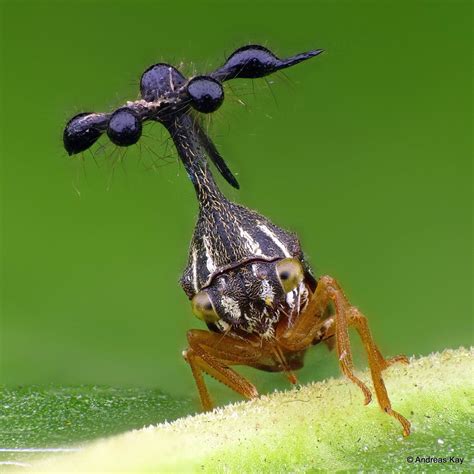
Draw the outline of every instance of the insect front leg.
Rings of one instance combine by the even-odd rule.
[[[303,313],[299,316],[293,325],[282,333],[277,335],[278,342],[291,351],[297,351],[305,349],[316,341],[322,341],[334,335],[336,336],[336,347],[339,358],[340,367],[343,373],[354,383],[359,386],[364,395],[365,400],[365,404],[370,403],[372,396],[370,391],[366,385],[353,373],[353,366],[352,355],[348,333],[348,324],[345,314],[345,300],[338,295],[338,302],[334,301],[336,308],[336,314],[326,320],[322,319],[326,309],[333,298],[324,277],[322,277],[318,282],[316,290]]]
[[[251,342],[224,335],[201,330],[192,330],[187,333],[189,348],[183,352],[183,356],[190,366],[199,392],[203,409],[207,411],[213,409],[213,404],[203,378],[203,371],[249,400],[258,396],[257,389],[249,381],[229,367],[229,365],[251,365],[257,363],[262,357],[261,348]]]
[[[377,400],[382,410],[399,421],[403,428],[403,433],[406,437],[410,432],[410,423],[400,414],[392,409],[381,371],[396,362],[409,362],[405,356],[401,356],[385,359],[376,345],[370,332],[366,318],[358,309],[351,305],[337,281],[330,276],[323,276],[318,281],[317,288],[305,310],[295,322],[295,324],[278,335],[279,342],[286,348],[293,351],[301,350],[318,340],[322,341],[335,335],[336,343],[336,348],[342,372],[352,381],[360,387],[364,395],[366,404],[371,401],[371,392],[363,382],[354,374],[352,355],[348,331],[349,327],[354,327],[361,338],[368,356],[368,360]],[[336,314],[326,319],[321,319],[330,301],[334,304]]]
[[[318,282],[318,289],[325,294],[334,303],[336,311],[334,317],[335,326],[334,331],[336,338],[336,346],[342,371],[353,381],[354,377],[352,370],[353,365],[348,330],[350,326],[354,327],[360,336],[367,353],[370,372],[378,402],[383,411],[400,422],[403,428],[403,435],[407,437],[410,433],[410,422],[392,408],[382,375],[382,370],[397,361],[408,362],[407,358],[403,356],[398,356],[392,359],[385,360],[376,345],[371,334],[366,317],[355,307],[351,305],[337,281],[329,276],[324,276]],[[363,389],[367,404],[370,400]]]
[[[390,401],[381,372],[385,368],[395,362],[401,361],[407,364],[408,360],[405,356],[398,356],[389,360],[384,359],[374,342],[368,324],[367,319],[356,307],[350,307],[348,311],[348,319],[351,326],[355,327],[365,347],[368,356],[369,366],[378,402],[380,406],[386,413],[399,421],[403,428],[403,435],[407,437],[410,433],[410,422],[400,414],[392,409]]]

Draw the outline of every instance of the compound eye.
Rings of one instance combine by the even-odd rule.
[[[142,98],[148,102],[152,102],[164,97],[182,86],[186,80],[178,70],[172,66],[164,63],[160,63],[154,65],[149,68],[142,74],[140,82],[140,89]]]
[[[105,131],[108,117],[104,114],[88,113],[80,113],[68,121],[63,134],[63,141],[64,147],[69,155],[77,154],[88,149],[100,138],[101,134]]]
[[[215,323],[220,319],[216,312],[213,304],[207,292],[204,290],[198,293],[193,297],[191,302],[192,306],[192,310],[195,316],[203,321],[207,323]]]
[[[291,258],[287,258],[279,261],[276,265],[276,271],[282,287],[286,294],[287,293],[293,291],[303,280],[304,276],[304,272],[303,268],[301,264],[298,260]]]
[[[222,85],[216,80],[210,77],[204,76],[197,76],[190,80],[187,86],[187,91],[191,101],[193,108],[202,113],[211,113],[217,110],[221,105],[224,99],[224,91]]]
[[[119,146],[127,146],[135,144],[141,136],[142,130],[142,124],[137,114],[131,108],[124,107],[115,111],[110,118],[107,130],[107,135],[113,143]]]

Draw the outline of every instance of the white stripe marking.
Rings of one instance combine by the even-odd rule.
[[[216,269],[217,268],[213,260],[211,255],[209,242],[207,237],[205,235],[203,238],[203,242],[205,249],[207,261],[206,259],[206,266],[209,273],[213,273]]]
[[[281,249],[285,256],[286,257],[291,257],[291,256],[288,250],[285,246],[278,238],[267,226],[262,224],[258,224],[258,226],[275,244]]]
[[[192,266],[193,282],[193,286],[196,293],[198,292],[199,288],[198,289],[197,274],[197,252],[196,248],[193,247],[192,254]]]
[[[240,234],[243,239],[245,239],[246,246],[252,256],[258,255],[259,256],[263,256],[263,254],[259,245],[251,236],[250,234],[241,227],[239,225]]]

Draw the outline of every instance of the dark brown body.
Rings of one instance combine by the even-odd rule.
[[[193,112],[211,113],[219,108],[224,98],[223,82],[235,79],[263,77],[319,55],[323,50],[312,50],[282,60],[262,45],[248,45],[235,50],[222,66],[205,76],[185,77],[173,66],[162,63],[154,64],[143,73],[140,83],[141,99],[127,104],[110,114],[82,113],[75,116],[66,125],[63,136],[64,147],[71,156],[88,149],[105,133],[112,142],[119,146],[130,146],[140,139],[143,122],[150,120],[162,123],[170,132],[179,155],[194,186],[199,204],[199,214],[190,248],[187,266],[181,278],[181,284],[191,302],[194,314],[206,323],[208,329],[188,331],[189,348],[183,354],[192,369],[204,409],[211,409],[212,403],[203,378],[205,372],[247,398],[258,396],[256,388],[230,367],[236,365],[245,365],[271,372],[284,371],[292,383],[297,383],[293,371],[302,367],[305,353],[313,345],[323,342],[335,347],[342,372],[362,390],[367,404],[371,399],[371,392],[363,382],[354,375],[348,328],[353,326],[360,336],[366,350],[376,396],[382,410],[402,423],[404,436],[410,433],[410,423],[401,415],[392,409],[381,372],[395,361],[408,362],[405,356],[384,359],[371,336],[366,318],[357,308],[351,305],[337,282],[330,276],[314,277],[295,234],[282,229],[260,214],[228,200],[218,188],[208,167],[208,157],[228,183],[238,189],[239,185],[213,143],[198,123]]]
[[[296,235],[281,229],[256,212],[228,201],[218,188],[207,165],[205,155],[191,117],[183,115],[168,125],[181,158],[194,185],[199,203],[199,215],[190,249],[188,264],[181,279],[183,288],[191,301],[204,295],[209,304],[210,319],[203,318],[209,330],[192,330],[188,332],[189,347],[183,354],[192,369],[204,409],[212,409],[212,403],[203,379],[205,372],[249,399],[259,394],[255,387],[230,367],[234,365],[244,365],[271,372],[285,371],[291,383],[297,383],[293,371],[302,367],[305,353],[311,346],[321,342],[335,345],[341,368],[344,374],[361,388],[367,404],[371,399],[371,392],[363,382],[354,375],[348,330],[351,325],[358,331],[366,350],[377,399],[382,409],[402,423],[404,436],[410,433],[410,423],[401,415],[392,409],[381,371],[396,361],[408,362],[404,355],[385,360],[370,334],[366,318],[358,309],[351,305],[337,282],[332,277],[324,276],[316,281],[304,257]],[[278,277],[278,267],[281,261],[298,261],[302,269],[302,279],[292,291],[284,292]]]

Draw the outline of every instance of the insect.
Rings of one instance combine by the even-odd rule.
[[[234,370],[232,366],[243,365],[270,372],[284,372],[291,383],[297,382],[294,372],[302,367],[306,351],[315,344],[325,343],[336,350],[342,372],[362,390],[366,405],[371,401],[371,391],[354,373],[348,329],[353,326],[360,336],[366,351],[377,400],[383,411],[401,423],[405,437],[410,433],[410,422],[392,408],[382,375],[383,370],[397,362],[408,363],[408,359],[402,355],[387,359],[383,357],[371,334],[366,317],[349,301],[339,283],[330,276],[315,277],[303,253],[297,236],[277,226],[258,213],[227,199],[216,184],[206,158],[210,158],[227,181],[237,189],[238,183],[215,146],[194,117],[195,112],[207,114],[216,111],[224,101],[223,81],[242,78],[260,78],[319,55],[323,50],[314,50],[282,60],[261,45],[251,45],[236,49],[222,66],[209,74],[186,78],[173,66],[161,63],[150,67],[143,73],[140,83],[141,99],[127,104],[111,113],[84,113],[71,118],[64,131],[64,145],[69,154],[76,154],[92,146],[104,132],[117,146],[130,146],[140,139],[143,121],[157,121],[164,125],[171,135],[178,153],[194,186],[199,206],[199,214],[190,246],[188,261],[180,282],[191,303],[193,313],[206,324],[208,330],[194,329],[187,333],[189,348],[182,353],[192,371],[204,410],[211,410],[213,405],[202,374],[208,374],[248,399],[259,396],[255,386]]]

